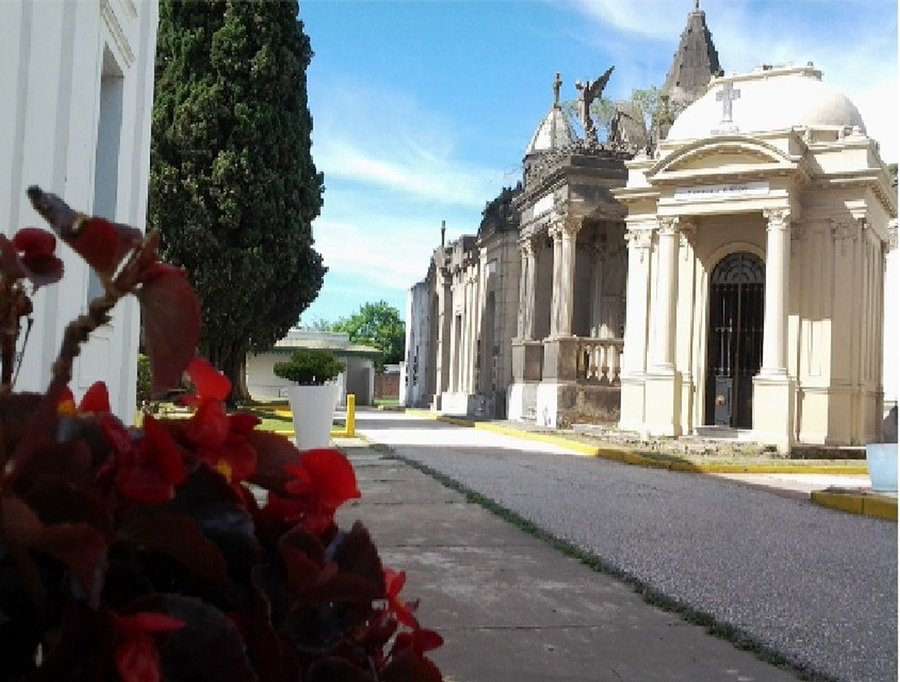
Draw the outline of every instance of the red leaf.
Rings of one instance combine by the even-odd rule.
[[[226,376],[205,359],[195,355],[190,361],[187,367],[187,374],[196,387],[201,399],[213,399],[223,401],[228,397],[231,389],[231,382]]]
[[[144,424],[145,439],[148,447],[152,448],[151,455],[157,469],[165,478],[169,482],[174,485],[182,483],[186,477],[186,472],[181,451],[172,439],[166,428],[150,416],[146,414]]]
[[[102,581],[102,570],[105,566],[106,540],[100,532],[84,524],[60,524],[46,527],[34,549],[54,557],[67,565],[87,595],[90,603],[96,604]]]
[[[124,682],[161,682],[161,667],[159,653],[153,639],[148,635],[130,637],[116,646],[115,657],[116,668]]]
[[[153,634],[167,632],[181,628],[185,625],[184,621],[158,612],[140,612],[133,614],[116,617],[116,624],[121,633],[128,637],[141,634]]]
[[[344,454],[334,449],[315,449],[301,453],[300,465],[307,471],[312,481],[313,493],[321,505],[327,509],[334,511],[347,500],[362,497],[357,487],[355,473],[351,464]]]
[[[83,221],[68,233],[60,233],[61,237],[96,271],[102,276],[112,275],[124,256],[141,241],[143,234],[138,230],[129,226],[111,222],[103,218],[96,216]]]
[[[185,434],[189,440],[196,444],[208,447],[218,447],[225,441],[229,433],[229,421],[225,411],[224,404],[218,400],[203,400],[188,424]]]
[[[183,373],[194,356],[200,332],[200,307],[198,298],[186,279],[183,272],[170,266],[161,266],[161,270],[145,281],[138,295],[143,313],[146,349],[149,357],[153,377],[151,391],[155,393],[177,386]]]
[[[247,435],[248,442],[253,446],[257,453],[257,467],[250,481],[268,490],[273,490],[280,493],[284,493],[284,485],[293,478],[283,467],[288,464],[296,464],[299,460],[301,453],[290,440],[282,436],[269,432],[254,430]]]
[[[247,413],[236,413],[229,415],[229,424],[231,433],[237,435],[246,436],[252,431],[254,427],[261,423],[262,420],[257,416]]]
[[[13,238],[12,243],[17,251],[30,254],[35,254],[52,255],[55,249],[56,239],[52,233],[40,228],[32,227],[26,227],[17,231]]]
[[[6,544],[12,547],[19,547],[30,548],[38,541],[43,531],[44,527],[37,514],[20,499],[12,496],[5,496],[0,499],[0,539]]]
[[[98,381],[93,384],[86,392],[78,408],[79,413],[107,413],[111,412],[108,391],[104,382]]]
[[[21,257],[20,265],[23,275],[29,279],[36,288],[54,283],[62,278],[64,270],[63,262],[55,256],[46,254],[27,254]]]

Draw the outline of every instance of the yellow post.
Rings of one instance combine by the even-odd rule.
[[[355,437],[355,394],[348,394],[346,404],[346,433],[347,437]]]

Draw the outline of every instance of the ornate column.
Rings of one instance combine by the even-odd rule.
[[[582,219],[569,218],[561,223],[561,244],[560,251],[561,255],[559,289],[555,292],[559,299],[559,318],[557,324],[557,336],[572,336],[572,321],[574,306],[575,252],[577,235],[582,225]]]
[[[632,375],[642,375],[646,367],[647,305],[649,282],[649,254],[654,230],[650,229],[629,230],[625,235],[628,246],[628,260],[626,303],[626,323],[623,353],[623,374]]]
[[[766,269],[763,350],[761,374],[772,377],[787,377],[787,336],[790,252],[790,209],[784,207],[778,209],[764,209],[763,214],[768,221],[767,230]]]
[[[678,216],[664,216],[658,218],[659,225],[658,234],[658,273],[656,295],[656,304],[653,317],[655,329],[652,363],[654,372],[674,372],[675,318],[675,308],[677,299],[678,279],[678,263],[677,259],[679,243],[678,239],[679,221]]]
[[[527,285],[529,273],[529,267],[527,249],[528,239],[519,239],[520,269],[518,310],[517,331],[517,338],[521,339],[526,338],[527,296]]]
[[[794,383],[789,376],[787,366],[788,310],[790,283],[789,274],[791,247],[791,213],[788,207],[762,210],[767,222],[767,233],[763,346],[762,366],[760,372],[753,380],[753,428],[755,438],[762,443],[776,446],[779,452],[788,453],[794,440],[795,430],[794,418],[795,408],[795,399]]]
[[[626,301],[626,322],[622,361],[621,384],[621,413],[619,425],[623,429],[643,432],[645,428],[645,376],[647,349],[646,345],[647,337],[649,281],[649,256],[654,229],[628,229],[625,236],[628,246],[628,259]]]
[[[555,338],[559,335],[560,305],[561,278],[562,244],[562,221],[550,226],[548,230],[548,234],[551,238],[553,243],[553,266],[552,277],[550,331],[550,337]]]
[[[526,260],[527,274],[525,281],[524,331],[523,336],[526,339],[534,339],[534,325],[536,301],[535,302],[536,282],[536,270],[537,262],[535,248],[535,242],[533,237],[529,237],[525,241],[524,247]]]

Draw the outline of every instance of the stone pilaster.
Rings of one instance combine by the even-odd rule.
[[[620,426],[625,430],[644,431],[645,377],[647,350],[646,343],[647,339],[649,276],[649,254],[653,239],[654,230],[645,228],[630,230],[625,235],[628,246],[628,258],[625,335],[622,362],[621,385],[621,409]]]
[[[575,250],[577,235],[582,225],[581,219],[570,218],[561,223],[561,246],[560,250],[561,260],[560,267],[559,288],[554,293],[559,297],[559,317],[557,325],[557,336],[572,336],[572,321],[574,306]]]
[[[764,328],[762,367],[761,374],[769,376],[787,376],[787,336],[790,254],[790,210],[786,209],[767,209],[762,212],[768,221],[767,234]]]
[[[553,225],[548,229],[548,233],[552,240],[553,253],[552,290],[551,301],[550,338],[556,338],[559,334],[559,324],[561,315],[560,308],[560,292],[562,285],[561,281],[562,263],[562,220]]]
[[[657,274],[656,298],[652,317],[655,330],[650,365],[646,375],[645,418],[646,429],[651,435],[681,436],[681,374],[675,370],[674,358],[675,336],[675,313],[678,291],[678,259],[680,218],[676,216],[663,216],[658,219]]]
[[[652,367],[655,372],[674,372],[675,312],[678,284],[678,263],[677,259],[679,243],[678,238],[679,224],[680,218],[669,216],[659,218],[658,241],[658,274],[654,315],[654,323],[656,330],[652,358]]]
[[[787,372],[787,346],[790,257],[791,251],[790,209],[786,208],[764,209],[763,214],[768,223],[767,231],[765,299],[762,368],[753,381],[753,429],[755,438],[762,443],[776,446],[780,453],[789,452],[794,439],[794,417],[795,405],[794,384]]]

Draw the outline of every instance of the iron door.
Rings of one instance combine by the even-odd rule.
[[[711,276],[706,402],[706,424],[748,429],[752,427],[752,378],[760,370],[762,355],[765,269],[763,261],[752,253],[738,252],[728,256],[718,263]]]

